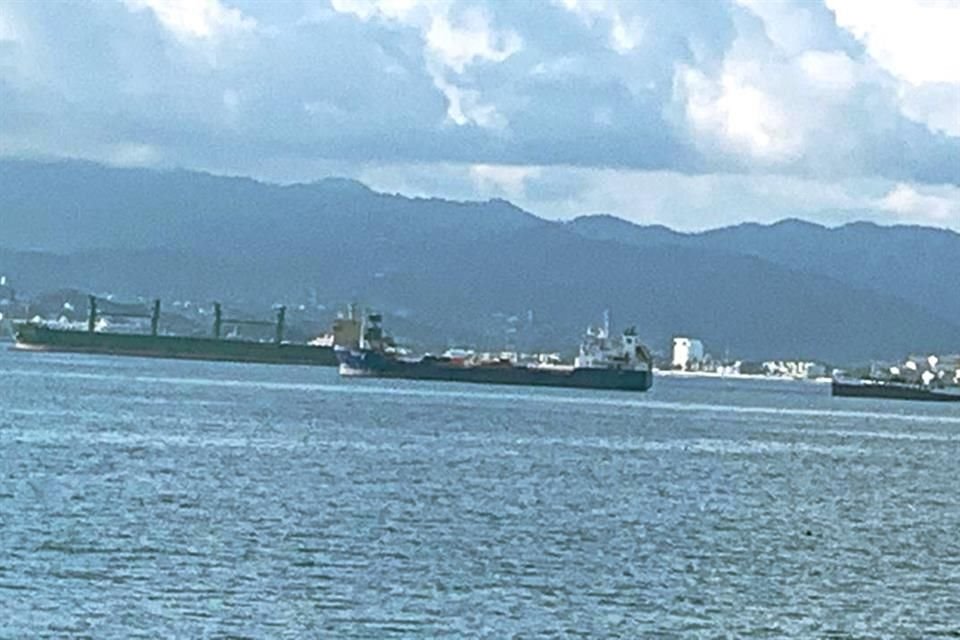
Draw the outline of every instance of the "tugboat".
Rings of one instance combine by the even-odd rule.
[[[382,329],[382,315],[370,314],[365,321],[361,339],[356,347],[336,346],[335,352],[340,364],[340,375],[352,376],[494,384],[620,390],[642,392],[651,388],[653,381],[652,357],[648,349],[639,340],[634,328],[628,328],[619,338],[610,338],[608,322],[601,328],[588,329],[573,365],[546,363],[521,363],[511,357],[479,358],[469,354],[411,357],[404,355]]]

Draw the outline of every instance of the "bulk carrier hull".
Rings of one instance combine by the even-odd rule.
[[[840,380],[834,379],[831,384],[831,392],[833,396],[842,397],[876,398],[939,402],[960,402],[960,393],[928,388],[924,386],[893,382],[862,380]]]
[[[338,362],[333,347],[302,344],[255,342],[214,338],[129,334],[58,329],[31,323],[23,323],[15,327],[16,347],[24,349],[48,351],[181,359],[324,366],[336,366]]]
[[[619,369],[541,367],[529,367],[503,363],[464,366],[460,364],[429,357],[414,361],[409,361],[390,357],[375,351],[336,349],[341,375],[382,378],[393,378],[487,384],[560,387],[644,392],[651,388],[653,381],[652,371]]]

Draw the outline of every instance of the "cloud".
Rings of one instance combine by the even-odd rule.
[[[699,145],[709,153],[718,145],[722,152],[730,152],[735,155],[747,154],[756,159],[775,162],[786,161],[797,157],[804,149],[803,130],[788,118],[786,107],[770,93],[751,83],[733,64],[716,79],[708,78],[704,73],[682,64],[678,69],[677,88],[683,94],[686,117],[696,135]]]
[[[470,167],[470,174],[478,191],[485,195],[500,195],[515,199],[521,199],[525,197],[526,184],[529,180],[537,178],[543,170],[539,167],[525,167],[477,164]]]
[[[886,181],[855,179],[825,183],[813,179],[765,174],[749,175],[727,173],[696,175],[662,171],[594,170],[568,168],[559,173],[544,173],[527,183],[526,193],[530,196],[523,203],[534,211],[548,217],[565,219],[586,213],[612,213],[641,224],[663,224],[680,230],[695,231],[748,221],[770,223],[789,217],[799,217],[827,224],[838,224],[869,215],[876,199],[888,187]],[[554,182],[543,191],[539,183],[545,181]],[[564,184],[573,185],[566,192],[561,188]],[[544,191],[548,196],[538,197]]]
[[[929,127],[933,131],[960,138],[960,54],[960,5],[952,0],[889,0],[879,3],[870,3],[857,0],[826,0],[827,6],[834,12],[838,25],[852,34],[865,48],[871,60],[897,80],[897,95],[904,115]]]
[[[635,7],[628,3],[622,3],[615,0],[555,0],[556,4],[575,14],[591,29],[599,28],[606,32],[606,45],[618,53],[624,55],[634,51],[645,39],[647,25],[643,17],[631,11]]]
[[[470,66],[480,63],[500,63],[516,53],[522,48],[522,40],[515,31],[494,29],[488,12],[481,7],[471,7],[455,10],[452,2],[441,0],[332,0],[331,5],[336,12],[351,14],[364,21],[378,19],[386,23],[414,29],[419,33],[426,55],[426,69],[433,79],[434,86],[448,99],[448,120],[459,126],[476,125],[484,128],[501,129],[506,125],[506,121],[493,104],[483,101],[480,89],[469,87],[469,79],[462,78]]]
[[[504,128],[507,123],[504,117],[497,110],[495,106],[483,102],[479,91],[468,89],[464,89],[448,82],[441,77],[434,77],[434,83],[447,99],[448,103],[447,114],[450,121],[461,126],[471,124],[475,124],[485,128],[498,129]]]
[[[485,12],[478,9],[472,9],[464,12],[460,19],[460,24],[452,24],[448,16],[440,15],[434,16],[425,35],[427,47],[443,64],[457,73],[463,73],[468,65],[478,61],[502,62],[521,49],[521,38],[513,31],[497,32],[492,29],[488,17]]]
[[[886,195],[876,201],[877,207],[885,211],[893,213],[901,220],[924,224],[934,224],[940,226],[951,226],[955,228],[960,224],[960,189],[954,188],[938,188],[939,193],[932,193],[929,188],[923,192],[912,186],[901,183],[892,188]]]
[[[136,167],[147,167],[155,165],[160,161],[160,155],[158,151],[150,145],[136,144],[122,144],[111,147],[107,151],[107,157],[103,159],[107,163],[115,166]]]
[[[11,16],[0,13],[0,43],[7,42],[14,42],[18,40],[17,31]]]
[[[795,211],[801,192],[782,187],[781,179],[815,194],[846,192],[865,181],[875,187],[851,204],[882,218],[909,214],[877,203],[901,184],[922,196],[953,198],[941,185],[960,185],[960,100],[955,33],[956,4],[925,2],[914,12],[905,0],[862,6],[844,1],[701,0],[695,3],[656,3],[608,0],[557,0],[541,3],[476,0],[336,0],[308,4],[238,0],[106,0],[94,3],[0,2],[0,154],[80,157],[124,164],[193,167],[288,181],[335,173],[363,176],[428,196],[427,185],[465,197],[513,196],[550,215],[597,207],[639,218],[649,209],[660,219],[691,227],[732,219],[732,206],[710,204],[741,189],[768,219]],[[687,191],[672,200],[660,184]],[[830,209],[833,201],[806,198]]]
[[[734,11],[735,37],[719,61],[676,65],[674,105],[702,154],[720,169],[776,171],[801,176],[869,176],[933,182],[960,182],[960,144],[946,135],[960,123],[956,96],[941,85],[907,88],[874,61],[848,31],[838,28],[826,6],[809,3],[771,3],[758,0],[740,0],[739,9]],[[911,121],[924,123],[924,128],[913,127]]]
[[[380,165],[355,168],[346,173],[379,191],[422,197],[440,196],[456,200],[503,197],[542,217],[561,220],[592,213],[611,213],[640,224],[662,224],[683,231],[696,231],[745,222],[771,223],[793,216],[831,226],[867,219],[886,224],[923,224],[960,230],[960,187],[945,185],[914,185],[876,178],[843,179],[830,181],[772,174],[740,174],[728,173],[689,175],[677,172],[534,166],[499,166],[440,163],[423,165]]]
[[[482,61],[501,62],[518,51],[522,44],[519,36],[513,30],[498,30],[493,27],[488,12],[479,6],[467,7],[455,12],[453,3],[446,0],[331,0],[331,7],[337,12],[351,14],[364,21],[379,19],[383,21],[417,29],[421,35],[425,46],[437,63],[461,75],[470,64]]]
[[[797,61],[801,70],[810,84],[824,92],[836,94],[844,94],[852,90],[859,83],[861,73],[857,64],[851,58],[841,51],[818,51],[814,50],[804,52],[798,56]]]
[[[162,24],[177,36],[186,39],[193,38],[207,40],[214,39],[225,33],[255,29],[256,21],[236,9],[228,8],[216,0],[124,0],[127,6],[136,11],[147,9],[153,12]]]
[[[897,77],[914,85],[934,83],[960,83],[960,39],[956,38],[960,30],[960,6],[954,0],[886,0],[880,4],[861,0],[826,0],[826,5],[836,16],[837,24],[850,32],[865,45],[868,53],[881,66]]]
[[[843,45],[843,38],[838,36],[833,18],[823,6],[813,2],[771,2],[767,0],[735,0],[736,5],[745,9],[762,22],[763,34],[774,50],[789,57],[796,57],[810,51],[837,49]]]
[[[960,138],[960,84],[935,83],[918,86],[902,86],[898,93],[902,113],[910,119],[924,124],[932,131],[942,133],[955,138]]]

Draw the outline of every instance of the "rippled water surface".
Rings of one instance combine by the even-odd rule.
[[[960,407],[834,398],[817,384],[659,378],[650,394],[507,388],[412,382],[342,381],[331,369],[202,363],[12,352],[0,348],[0,637],[511,637],[702,636],[927,637],[960,633]]]

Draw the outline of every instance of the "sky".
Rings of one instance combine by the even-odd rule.
[[[462,199],[505,198],[543,217],[566,219],[582,214],[609,213],[643,224],[663,224],[686,231],[795,216],[833,226],[856,219],[960,228],[960,13],[960,0],[672,0],[351,0],[283,1],[221,0],[119,0],[77,1],[0,0],[0,157],[89,159],[113,165],[197,169],[284,183],[310,181],[333,175],[356,178],[381,191]]]

